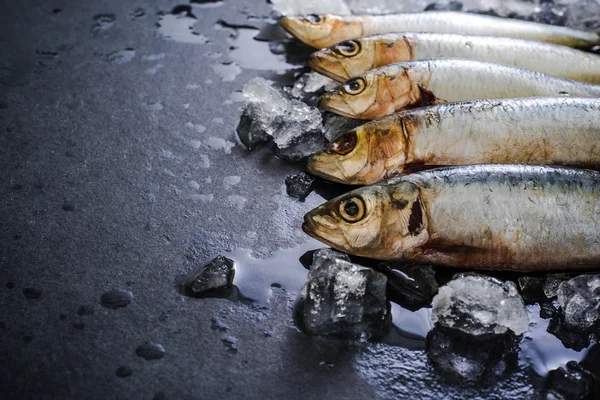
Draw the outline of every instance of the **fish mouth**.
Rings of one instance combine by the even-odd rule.
[[[334,98],[335,94],[330,94],[326,93],[320,97],[318,104],[319,107],[327,111],[343,116],[354,119],[357,119],[357,116],[355,114],[351,114],[347,112],[342,109],[338,108],[334,105],[330,104],[334,102],[339,102],[339,99],[335,97]]]
[[[316,233],[317,229],[317,227],[310,214],[311,213],[307,213],[304,217],[304,221],[302,225],[302,228],[303,232],[314,239],[321,241],[325,240]]]
[[[344,178],[339,176],[334,173],[326,171],[328,169],[332,169],[326,166],[330,163],[319,160],[319,157],[323,156],[324,151],[322,151],[310,156],[307,162],[306,168],[308,172],[314,175],[337,183],[344,184],[349,184]],[[336,167],[335,171],[342,173]]]
[[[294,23],[291,18],[284,16],[280,19],[280,23],[284,30],[291,34],[295,36],[296,35],[296,31],[294,27]]]
[[[280,23],[284,30],[290,34],[294,37],[311,47],[315,47],[311,40],[307,37],[304,24],[296,18],[285,16],[281,18]]]
[[[308,66],[313,70],[321,74],[326,76],[339,82],[343,82],[348,79],[338,74],[327,68],[327,64],[332,67],[336,64],[335,63],[317,52],[310,55],[308,61]]]
[[[314,220],[314,216],[323,216],[327,211],[320,207],[304,215],[304,220],[302,227],[303,232],[309,236],[333,248],[344,252],[348,252],[347,243],[341,231],[337,228],[330,228]],[[338,238],[338,242],[334,240]]]

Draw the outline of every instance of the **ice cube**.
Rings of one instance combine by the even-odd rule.
[[[567,363],[565,368],[561,367],[550,371],[547,375],[543,392],[545,399],[565,399],[584,400],[593,398],[592,394],[594,383],[594,379],[591,373],[574,361],[571,361]]]
[[[561,283],[558,288],[558,299],[564,318],[564,323],[570,328],[585,331],[595,326],[600,326],[600,274],[592,274],[588,275],[581,275]]]
[[[296,99],[289,99],[279,90],[273,87],[269,82],[262,78],[254,78],[244,86],[243,91],[246,101],[246,107],[237,129],[240,139],[250,150],[271,139],[272,137],[277,147],[277,154],[283,158],[294,161],[304,158],[321,148],[324,142],[322,135],[322,119],[319,110]]]
[[[339,83],[330,78],[315,72],[309,72],[299,76],[295,81],[289,92],[292,97],[317,105],[318,98],[322,91],[328,91],[340,85]]]
[[[432,321],[452,330],[457,330],[473,336],[501,334],[511,331],[518,335],[524,333],[528,327],[528,319],[524,304],[513,282],[503,282],[491,277],[479,275],[468,275],[458,274],[456,278],[441,288],[433,300]]]
[[[216,257],[199,271],[191,276],[185,281],[184,286],[190,293],[193,296],[200,297],[212,291],[225,289],[231,287],[235,273],[233,260],[221,255]]]
[[[371,337],[382,337],[390,326],[390,307],[386,299],[386,277],[370,268],[360,266],[339,258],[328,252],[322,252],[314,255],[314,262],[310,269],[307,280],[301,291],[301,297],[296,309],[296,319],[299,326],[309,335],[322,336],[332,336],[357,339],[364,335]]]
[[[308,174],[303,172],[295,175],[288,176],[285,181],[286,187],[286,191],[289,196],[299,199],[300,201],[304,201],[312,191],[312,189],[315,179],[314,177]]]
[[[328,248],[324,248],[322,249],[313,250],[305,252],[299,259],[301,263],[306,269],[310,269],[312,265],[318,258],[322,258],[341,259],[350,262],[350,258],[347,254]]]

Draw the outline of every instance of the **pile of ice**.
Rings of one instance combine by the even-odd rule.
[[[272,139],[275,144],[277,155],[291,161],[297,161],[317,151],[323,147],[324,143],[322,132],[322,119],[320,111],[315,107],[311,107],[296,99],[290,99],[263,78],[254,78],[244,86],[243,91],[246,101],[246,107],[237,128],[238,135],[243,144],[251,150]]]
[[[529,323],[525,306],[513,282],[503,282],[491,277],[479,275],[459,275],[458,277],[439,289],[438,294],[433,298],[432,321],[451,330],[457,330],[471,336],[499,335],[511,331],[517,335],[524,333],[528,328]]]
[[[324,250],[313,253],[313,263],[310,269],[307,280],[302,289],[301,296],[296,309],[296,318],[298,326],[310,335],[319,336],[331,336],[347,338],[374,337],[382,336],[390,326],[390,306],[386,299],[386,277],[372,269],[358,265],[348,261],[337,252]]]

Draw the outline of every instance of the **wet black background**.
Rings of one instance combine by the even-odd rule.
[[[495,387],[467,388],[442,382],[427,361],[425,353],[381,344],[352,343],[305,337],[292,324],[293,296],[276,288],[268,306],[250,306],[221,299],[190,299],[175,291],[175,279],[198,265],[207,257],[240,247],[253,249],[260,257],[307,240],[299,228],[303,214],[322,201],[315,193],[303,204],[285,196],[284,177],[300,169],[276,159],[267,149],[248,154],[234,139],[242,104],[229,96],[255,75],[283,79],[273,72],[244,69],[229,82],[214,67],[229,62],[230,30],[217,25],[218,20],[260,27],[271,13],[265,1],[226,0],[215,7],[194,9],[196,31],[206,35],[210,42],[196,46],[164,40],[157,35],[158,11],[169,11],[181,3],[164,0],[24,1],[2,3],[0,11],[0,299],[0,388],[3,398],[288,398],[434,398],[528,398],[531,394],[526,371],[520,371]],[[100,306],[100,296],[114,287],[131,291],[135,298],[128,307],[112,310]],[[135,354],[136,347],[148,341],[162,344],[167,352],[162,359],[147,361]],[[239,175],[240,183],[229,187],[222,178]],[[27,298],[25,288],[40,289],[40,298]],[[230,152],[218,148],[221,143],[212,136],[234,144]],[[93,306],[92,315],[78,315],[80,306]],[[131,376],[117,377],[119,367],[131,368]],[[212,326],[216,316],[227,328]],[[236,353],[226,343],[235,339]],[[207,129],[200,133],[194,126],[200,124]]]

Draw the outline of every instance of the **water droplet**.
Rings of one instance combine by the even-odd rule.
[[[143,72],[147,75],[155,75],[158,71],[164,67],[164,65],[159,63],[154,66],[147,69]]]
[[[158,111],[163,109],[163,105],[159,102],[146,102],[141,104],[141,109],[147,111]]]
[[[228,330],[229,328],[220,318],[215,316],[211,318],[211,329],[221,331],[223,332]]]
[[[227,350],[227,352],[234,354],[238,352],[237,344],[238,340],[238,339],[232,336],[228,335],[227,335],[222,338],[222,342]]]
[[[102,295],[100,300],[102,306],[114,310],[129,305],[132,301],[134,296],[133,296],[132,292],[121,289],[114,289],[107,292]]]
[[[206,145],[212,149],[215,150],[224,150],[225,154],[229,154],[231,153],[231,149],[235,146],[235,143],[228,141],[224,140],[224,139],[212,136],[206,140]]]
[[[243,209],[247,200],[245,197],[237,195],[229,195],[227,198],[227,203],[236,207],[241,210],[242,209]]]
[[[133,48],[126,48],[126,49],[119,51],[114,52],[109,54],[105,57],[107,61],[116,64],[124,64],[130,62],[134,58],[136,53]]]
[[[134,20],[139,19],[145,17],[146,14],[144,9],[142,8],[136,8],[134,11],[129,14],[129,18],[130,20]]]
[[[332,369],[334,366],[334,364],[326,361],[321,361],[319,364],[320,366],[325,368],[328,369]]]
[[[155,61],[160,60],[166,57],[166,54],[164,53],[160,53],[156,54],[146,55],[142,56],[142,60],[145,61]]]
[[[223,185],[226,190],[230,189],[234,186],[240,183],[242,177],[238,176],[228,176],[223,178]]]
[[[241,69],[236,62],[232,61],[233,62],[227,62],[216,64],[212,66],[213,71],[220,76],[222,81],[227,82],[231,82],[235,80],[237,76],[241,73]]]
[[[132,375],[133,371],[132,372],[131,368],[124,366],[120,366],[116,371],[116,375],[119,377],[124,378],[129,376]]]
[[[77,312],[78,315],[81,316],[86,316],[91,315],[95,313],[95,309],[93,305],[84,305],[80,306]]]
[[[64,202],[62,207],[63,211],[71,212],[75,211],[75,207],[72,203],[66,202]]]
[[[91,28],[91,32],[95,35],[108,30],[114,26],[116,18],[115,14],[98,14],[93,17],[93,24]]]
[[[58,14],[62,12],[63,10],[60,8],[54,8],[53,10],[52,8],[52,13],[54,14]]]
[[[136,351],[136,355],[143,358],[148,361],[153,360],[157,360],[163,358],[165,354],[165,350],[163,346],[159,344],[153,343],[146,343],[137,347]]]
[[[204,203],[212,202],[214,198],[214,195],[212,194],[195,194],[190,196],[190,199],[194,201],[198,201]]]
[[[197,181],[192,180],[188,182],[188,187],[193,190],[199,190],[200,186]]]
[[[42,291],[41,289],[33,288],[24,288],[22,291],[26,298],[29,299],[39,299],[42,295]]]

